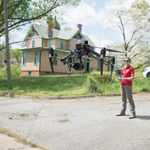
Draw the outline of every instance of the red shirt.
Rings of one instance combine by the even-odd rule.
[[[127,68],[122,68],[122,72],[123,72],[122,78],[126,78],[131,77],[131,74],[134,74],[134,70],[132,66],[131,68],[130,64]],[[126,80],[122,82],[119,84],[122,86],[131,86],[132,85],[132,81],[128,81]]]

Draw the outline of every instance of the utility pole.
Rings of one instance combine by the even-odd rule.
[[[4,12],[5,24],[5,28],[6,42],[6,53],[7,65],[7,69],[8,83],[8,90],[11,90],[12,89],[11,80],[10,65],[10,59],[9,44],[9,40],[8,27],[8,23],[7,8],[7,0],[3,0],[4,4]]]

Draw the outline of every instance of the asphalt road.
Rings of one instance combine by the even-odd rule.
[[[127,108],[126,116],[117,117],[116,114],[120,112],[121,106],[121,97],[100,97],[69,100],[43,100],[21,99],[16,99],[0,97],[0,127],[9,129],[13,132],[23,137],[27,140],[32,142],[38,144],[43,147],[52,150],[136,150],[150,150],[150,95],[134,95],[134,99],[136,107],[136,111],[137,117],[134,119],[129,119],[130,112],[129,109],[129,104]]]

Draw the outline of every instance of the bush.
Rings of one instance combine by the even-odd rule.
[[[88,76],[87,79],[86,86],[88,91],[92,93],[102,93],[101,87],[97,80],[91,76]]]
[[[12,64],[10,65],[11,71],[11,77],[16,77],[21,75],[21,68],[16,65]],[[7,77],[7,69],[6,71],[7,67],[8,66],[6,66],[2,68],[1,71],[0,75],[3,77]]]
[[[110,82],[111,82],[112,79],[108,76],[110,75],[97,75],[93,77],[100,83],[105,82],[103,83]]]

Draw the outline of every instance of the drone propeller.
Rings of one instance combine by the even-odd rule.
[[[104,59],[106,54],[106,50],[107,49],[103,48],[100,53],[101,57],[100,55],[100,60],[101,72],[101,76],[103,73],[103,69]]]
[[[117,59],[124,60],[126,58],[120,57],[114,57]]]
[[[54,52],[52,46],[49,50],[49,51],[48,55],[51,68],[52,72],[53,73],[54,73],[53,64],[52,57],[54,56]]]
[[[120,51],[109,49],[106,48],[104,49],[110,52],[114,52],[121,53],[128,53],[126,52]],[[97,48],[103,49],[103,47],[94,47]]]
[[[112,56],[104,56],[107,58],[112,58]]]
[[[107,51],[112,52],[122,53],[126,53],[126,52],[114,50],[110,49],[106,49]]]

